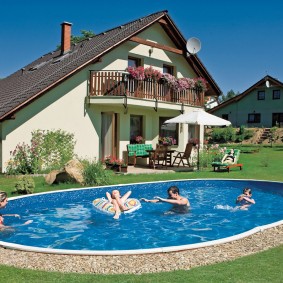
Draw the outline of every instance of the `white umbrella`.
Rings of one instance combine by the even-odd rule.
[[[231,122],[208,113],[202,110],[193,110],[193,111],[186,113],[165,121],[164,124],[173,123],[177,123],[194,124],[198,125],[215,126],[227,126],[231,125]]]
[[[202,110],[193,110],[193,111],[186,113],[165,121],[164,124],[177,123],[192,124],[196,125],[209,126],[227,126],[231,125],[231,122],[208,113]],[[199,171],[199,145],[198,147],[198,160],[197,167]]]

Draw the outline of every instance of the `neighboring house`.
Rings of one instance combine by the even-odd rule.
[[[265,127],[269,128],[274,126],[283,127],[283,83],[276,79],[270,76],[266,76],[242,93],[224,102],[208,111],[210,113],[230,121],[234,127],[238,127],[242,125],[249,127]]]
[[[0,81],[0,162],[1,172],[5,171],[5,164],[10,158],[10,151],[14,150],[17,144],[24,142],[29,144],[31,137],[31,132],[38,129],[47,130],[54,130],[61,129],[74,134],[76,142],[75,151],[79,157],[100,159],[109,155],[124,159],[127,146],[136,136],[141,135],[147,143],[157,144],[159,135],[171,135],[177,139],[176,149],[183,150],[188,140],[189,136],[194,134],[195,128],[177,125],[166,129],[160,127],[165,120],[196,108],[204,108],[205,96],[219,96],[221,91],[200,60],[197,55],[188,54],[186,50],[186,41],[166,11],[161,11],[106,31],[74,45],[70,43],[71,31],[71,23],[62,23],[61,50],[57,50],[44,55],[15,73]],[[208,88],[205,93],[194,89],[181,92],[173,91],[160,83],[132,80],[125,71],[128,66],[150,66],[164,73],[170,73],[178,77],[203,77],[207,82]]]

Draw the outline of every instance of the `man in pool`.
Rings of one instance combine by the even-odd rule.
[[[113,190],[111,194],[111,196],[109,192],[106,192],[106,195],[109,202],[113,204],[115,212],[114,219],[119,219],[122,210],[123,211],[130,209],[124,205],[125,202],[129,197],[131,195],[131,191],[128,191],[122,198],[119,191],[120,190]]]
[[[253,199],[252,198],[252,193],[251,189],[247,187],[243,189],[243,193],[237,197],[236,201],[237,202],[235,203],[240,205],[240,209],[247,209],[251,204],[255,204],[255,200]]]
[[[176,186],[172,186],[167,190],[168,196],[168,198],[166,199],[156,196],[153,200],[149,200],[144,198],[141,199],[142,201],[155,203],[160,202],[164,202],[172,204],[173,206],[170,210],[171,212],[182,213],[187,213],[189,210],[190,204],[188,199],[184,197],[179,194],[179,188]]]

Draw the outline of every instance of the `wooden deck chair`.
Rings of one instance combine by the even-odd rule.
[[[178,166],[179,168],[181,161],[184,167],[186,165],[188,166],[190,167],[191,166],[189,161],[189,157],[190,158],[193,146],[191,143],[187,143],[186,147],[184,152],[178,152],[173,161],[172,165],[173,167],[175,163],[179,165]],[[185,163],[184,161],[186,161],[186,164]]]
[[[150,167],[153,167],[154,169],[159,165],[165,165],[167,170],[167,151],[166,147],[161,146],[157,145],[155,151],[151,153],[149,163],[150,161]]]

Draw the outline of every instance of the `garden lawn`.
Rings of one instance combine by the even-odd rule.
[[[240,258],[236,260],[192,269],[188,271],[178,271],[163,273],[136,275],[100,275],[78,274],[68,274],[27,270],[4,266],[0,266],[1,270],[0,275],[0,282],[159,282],[265,282],[283,282],[283,244],[279,247],[253,255]],[[203,168],[198,172],[168,173],[164,174],[124,175],[113,175],[112,184],[120,184],[168,180],[187,179],[220,178],[243,179],[252,179],[278,181],[283,181],[282,167],[283,151],[283,147],[261,147],[259,153],[241,153],[240,158],[240,162],[244,164],[243,171],[233,167],[230,173],[224,172],[213,172],[212,167],[207,168]],[[46,185],[43,177],[34,177],[36,187],[34,192],[41,192],[55,190],[61,190],[81,186],[72,184]],[[17,179],[0,176],[0,189],[6,191],[10,194],[13,189]]]

